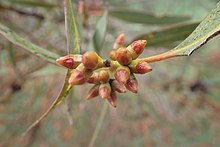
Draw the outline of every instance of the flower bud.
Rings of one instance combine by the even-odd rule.
[[[117,80],[113,80],[111,84],[113,90],[114,90],[120,93],[125,93],[126,91],[126,89],[123,84],[122,86]]]
[[[136,41],[135,41],[130,45],[127,47],[127,51],[128,49],[131,54],[132,56],[132,59],[136,59],[143,51],[147,43],[147,41],[145,40],[138,40]]]
[[[99,94],[102,99],[104,99],[109,97],[111,92],[111,88],[109,83],[103,83],[105,84],[101,84],[99,88]]]
[[[69,69],[73,69],[77,67],[81,62],[82,58],[82,56],[78,54],[71,54],[67,55],[63,57],[61,57],[57,59],[56,60],[57,63]]]
[[[116,108],[117,104],[117,99],[116,92],[115,91],[111,91],[110,95],[107,99],[112,106]]]
[[[85,68],[83,64],[81,63],[76,69],[72,70],[71,76],[70,76],[69,80],[69,84],[74,85],[79,85],[84,84],[91,75],[92,73],[92,71]]]
[[[129,67],[132,73],[142,74],[152,71],[152,69],[150,65],[146,62],[141,60],[134,60],[130,63],[132,64],[129,64]]]
[[[99,73],[98,78],[101,84],[102,83],[107,83],[109,80],[109,75],[108,71],[104,70],[101,70]]]
[[[124,46],[124,42],[125,38],[124,40],[125,36],[123,32],[122,34],[119,35],[116,39],[113,46],[114,49],[117,49],[123,46]]]
[[[87,100],[89,100],[99,95],[99,85],[94,85],[89,91],[87,98]]]
[[[116,59],[116,50],[113,50],[113,48],[109,53],[110,60],[111,58],[114,62]]]
[[[134,93],[137,93],[138,91],[138,83],[134,75],[132,74],[129,79],[128,79],[126,84],[125,85],[128,90]]]
[[[121,84],[125,84],[126,83],[130,76],[130,72],[129,68],[124,66],[121,66],[117,68],[115,73],[114,76],[117,81]]]
[[[98,56],[97,53],[96,53],[93,51],[88,51],[84,53],[82,57],[82,62],[84,66],[88,69],[92,69],[93,70],[98,68],[103,67],[103,59],[102,61],[101,57]]]
[[[89,78],[87,82],[89,83],[98,84],[100,83],[98,77],[99,73],[97,72],[93,72],[93,73]]]
[[[81,85],[85,83],[86,81],[86,79],[83,73],[80,71],[76,69],[74,69],[71,74],[71,75],[69,79],[69,84],[74,85]]]
[[[131,54],[126,48],[122,47],[120,48],[116,51],[116,60],[122,65],[127,65],[132,61],[132,57]]]

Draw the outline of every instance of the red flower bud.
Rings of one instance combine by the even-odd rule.
[[[109,75],[108,71],[104,70],[101,70],[99,73],[98,78],[101,84],[102,83],[107,83],[109,80]]]
[[[130,69],[133,73],[142,74],[152,71],[152,69],[150,65],[146,62],[141,60],[133,60],[129,66]]]
[[[116,52],[116,60],[122,65],[128,65],[130,62],[131,64],[132,58],[131,54],[126,48],[123,47],[119,48]]]
[[[128,90],[134,93],[137,93],[138,91],[138,83],[135,77],[134,76],[133,74],[128,80],[126,84],[125,85]]]
[[[69,84],[74,85],[80,85],[85,83],[86,81],[85,75],[80,71],[76,69],[74,69],[71,74],[71,75],[69,79]]]
[[[56,61],[57,63],[69,69],[73,69],[77,67],[81,62],[82,58],[82,56],[78,54],[70,54],[68,55],[67,55],[63,57],[58,58]]]
[[[72,70],[71,76],[70,76],[69,80],[69,84],[74,85],[80,85],[85,83],[91,75],[92,73],[92,71],[85,68],[83,64],[81,63],[76,69]]]
[[[117,104],[117,99],[116,92],[115,91],[111,91],[110,95],[107,99],[112,106],[116,108]]]
[[[123,84],[122,86],[118,81],[114,80],[113,80],[111,84],[113,90],[114,90],[120,93],[125,93],[126,91],[126,89]]]
[[[147,41],[145,40],[137,40],[139,41],[134,41],[132,44],[127,47],[127,48],[132,55],[132,59],[136,59],[143,51],[147,43]]]
[[[99,93],[100,97],[104,99],[109,97],[111,92],[111,88],[109,84],[110,83],[104,83],[106,84],[101,84],[99,88]]]
[[[89,100],[99,95],[99,85],[94,85],[89,91],[87,98],[87,100]]]
[[[130,72],[129,68],[124,66],[121,66],[117,68],[115,73],[114,76],[117,81],[121,84],[125,84],[126,83],[130,76]]]
[[[120,34],[116,39],[113,47],[115,49],[117,49],[123,46],[124,46],[124,42],[125,38],[124,40],[125,36],[124,34]]]
[[[97,72],[93,72],[93,73],[89,78],[87,82],[89,83],[98,84],[100,83],[98,77],[99,73]]]
[[[93,69],[93,70],[99,67],[102,67],[103,66],[103,62],[101,58],[101,57],[98,56],[97,53],[96,53],[93,51],[88,51],[84,53],[82,57],[82,62],[84,66],[88,69]]]

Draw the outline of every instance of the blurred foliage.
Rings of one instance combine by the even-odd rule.
[[[219,115],[220,109],[220,80],[219,73],[220,66],[219,62],[220,56],[219,50],[220,42],[220,37],[217,37],[201,48],[198,52],[187,58],[178,58],[152,64],[154,71],[147,75],[139,76],[139,95],[128,93],[119,96],[119,105],[117,109],[111,108],[106,109],[106,115],[99,115],[104,113],[105,103],[98,98],[88,102],[85,99],[89,86],[74,87],[65,103],[55,110],[37,127],[25,136],[21,135],[32,122],[37,119],[49,107],[61,88],[65,73],[64,69],[41,60],[13,45],[1,36],[0,41],[0,125],[0,146],[88,146],[93,138],[96,128],[100,128],[95,139],[95,146],[181,146],[203,147],[220,145],[220,119]],[[87,0],[84,11],[80,11],[78,1],[73,1],[77,15],[81,47],[83,52],[89,49],[92,43],[97,43],[98,47],[102,56],[107,56],[116,36],[121,32],[125,33],[127,42],[131,42],[135,37],[156,32],[161,34],[161,39],[174,34],[181,34],[182,28],[175,31],[171,28],[185,24],[195,24],[201,21],[216,4],[219,0],[165,0],[140,0],[136,1],[126,0],[113,0],[109,1]],[[59,0],[0,0],[0,22],[12,29],[18,34],[53,53],[61,55],[66,55],[66,45],[63,9],[63,2]],[[137,23],[133,21],[128,21],[109,15],[107,24],[102,23],[104,10],[111,12],[115,10],[125,10],[136,11],[158,17],[169,16],[184,17],[191,18],[178,24],[151,25],[153,23]],[[143,57],[167,51],[176,45],[187,36],[175,40],[159,41],[145,49]],[[102,43],[93,39],[105,38]],[[101,31],[96,33],[99,26]]]

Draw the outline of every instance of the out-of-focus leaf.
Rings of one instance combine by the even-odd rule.
[[[190,19],[190,17],[184,16],[157,16],[150,14],[139,11],[127,9],[119,9],[115,10],[111,10],[109,14],[120,19],[127,21],[136,23],[149,24],[156,25],[154,24],[161,25],[168,24],[172,24],[186,21]]]
[[[169,51],[162,54],[157,55],[149,57],[144,59],[147,62],[153,62],[162,60],[178,56],[188,56],[192,54],[195,50],[199,48],[205,44],[210,40],[216,36],[220,34],[220,1],[217,5],[207,16],[198,26],[185,40],[176,47],[173,49]]]
[[[7,1],[13,4],[16,4],[23,5],[31,7],[37,7],[52,8],[57,6],[57,5],[45,2],[39,1],[35,0],[37,1],[23,0],[9,0]]]
[[[94,49],[96,52],[100,52],[100,50],[101,50],[104,43],[106,33],[107,29],[108,19],[108,12],[105,12],[104,14],[99,20],[96,25],[96,26],[93,38],[93,43],[92,41]]]
[[[64,3],[65,1],[64,7],[65,19],[66,28],[66,32],[68,52],[75,53],[80,53],[79,35],[79,34],[77,26],[76,19],[74,13],[72,2],[71,0],[65,0]]]
[[[202,46],[206,43],[211,39],[216,36],[220,33],[220,1],[217,5],[208,15],[199,25],[192,33],[191,35],[187,37],[184,41],[175,48],[172,50],[170,52],[175,55],[191,55],[193,51],[194,51]]]
[[[73,9],[72,0],[64,0],[64,11],[65,17],[66,31],[67,45],[67,49],[68,53],[73,53],[75,54],[80,52],[80,47],[79,40],[78,29],[76,23],[76,21]],[[54,108],[60,104],[61,104],[72,88],[72,84],[71,86],[68,82],[71,74],[71,70],[67,70],[65,78],[62,89],[57,97],[53,102],[46,112],[36,121],[27,129],[25,133],[29,132],[32,128],[36,127]]]
[[[175,41],[179,41],[184,40],[187,36],[191,34],[194,29],[198,26],[199,23],[183,23],[185,24],[180,24],[174,25],[164,29],[148,33],[140,35],[140,36],[134,38],[133,41],[138,40],[147,40],[148,43],[147,46],[158,46],[162,47],[167,46],[171,46]]]
[[[19,46],[30,52],[35,55],[42,58],[43,59],[51,63],[56,64],[55,60],[60,56],[56,54],[40,47],[34,44],[18,35],[17,34],[7,27],[0,23],[0,34],[2,35],[11,42],[15,45]]]

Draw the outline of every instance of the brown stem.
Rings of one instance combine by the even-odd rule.
[[[175,57],[184,56],[188,56],[183,54],[184,55],[177,55],[172,52],[173,51],[169,51],[161,54],[160,54],[148,57],[140,59],[141,60],[143,60],[149,63],[151,62],[155,62],[167,59]]]

